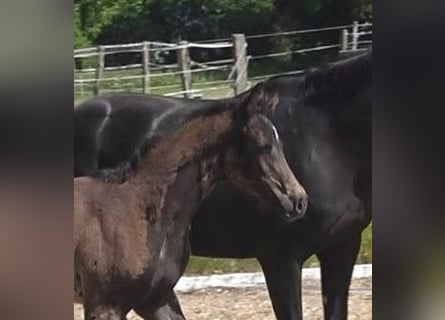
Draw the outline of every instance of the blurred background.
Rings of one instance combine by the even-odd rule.
[[[74,23],[75,101],[79,102],[100,92],[121,91],[134,91],[190,98],[223,98],[246,90],[257,82],[274,75],[297,74],[306,68],[311,67],[365,50],[372,42],[372,4],[370,0],[327,1],[315,0],[293,1],[255,0],[190,1],[156,0],[102,1],[74,0]]]

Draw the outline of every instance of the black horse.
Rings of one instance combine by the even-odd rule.
[[[309,205],[306,218],[298,221],[291,225],[286,225],[266,214],[272,210],[268,203],[255,201],[228,183],[219,183],[201,205],[193,220],[192,229],[192,253],[199,256],[241,258],[256,257],[262,266],[275,313],[278,320],[293,320],[302,319],[301,300],[301,266],[310,255],[316,254],[321,264],[323,300],[326,320],[346,320],[348,295],[351,276],[361,242],[361,232],[371,221],[371,188],[372,96],[371,92],[372,76],[372,50],[365,54],[347,59],[318,69],[309,70],[303,75],[271,78],[263,84],[266,95],[271,96],[268,117],[276,126],[283,141],[285,154],[291,168],[309,194]],[[76,158],[76,172],[88,173],[85,167],[104,167],[117,165],[120,157],[129,157],[119,149],[96,148],[94,152],[82,150],[76,142],[75,155],[88,154],[91,162],[81,167]],[[172,318],[181,319],[182,315],[177,307],[175,298],[169,303],[158,310],[156,319]],[[99,134],[95,146],[100,146],[104,140]],[[263,217],[251,223],[253,217]],[[152,101],[153,97],[146,97],[147,101]],[[132,122],[125,125],[133,127]]]

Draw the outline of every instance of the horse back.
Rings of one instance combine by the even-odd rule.
[[[93,98],[81,104],[74,109],[74,140],[75,176],[85,176],[94,172],[99,168],[115,167],[131,157],[144,140],[145,136],[154,120],[167,109],[174,107],[173,103],[163,105],[151,100],[149,96],[139,97],[131,100],[128,96],[111,95]]]

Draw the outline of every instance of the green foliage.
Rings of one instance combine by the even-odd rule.
[[[91,43],[89,39],[87,34],[82,27],[80,11],[80,5],[75,4],[74,9],[74,47],[77,48],[87,47],[91,45]]]
[[[93,44],[97,38],[104,29],[110,26],[119,18],[131,19],[138,15],[142,8],[142,4],[147,1],[142,0],[74,0],[74,39],[75,47],[79,47],[86,44]]]
[[[269,32],[315,26],[334,25],[348,23],[355,19],[364,20],[372,18],[372,0],[340,0],[336,1],[318,0],[289,1],[279,0],[74,0],[74,42],[76,48],[87,45],[116,43],[133,41],[152,40],[175,41],[179,39],[198,40],[225,37],[235,32],[250,34]]]

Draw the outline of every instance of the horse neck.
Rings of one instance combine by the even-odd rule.
[[[128,180],[139,184],[145,181],[152,181],[153,177],[167,176],[178,171],[188,163],[192,161],[196,161],[200,163],[214,163],[216,159],[220,157],[228,146],[235,129],[234,116],[234,109],[226,108],[220,112],[213,113],[209,115],[198,116],[186,122],[178,128],[163,136],[162,139],[158,139],[157,143],[150,148],[143,157],[136,174]],[[212,165],[212,170],[216,168]]]
[[[371,83],[364,81],[358,84],[355,91],[345,95],[331,105],[327,102],[318,108],[321,112],[329,125],[331,138],[336,140],[335,144],[348,160],[359,170],[367,171],[371,162],[372,124],[372,110]]]
[[[333,64],[325,68],[312,70],[301,76],[296,77],[293,82],[295,91],[287,90],[299,103],[313,109],[317,112],[326,116],[334,127],[340,131],[345,133],[352,132],[360,135],[367,134],[370,128],[371,122],[372,94],[371,96],[372,80],[372,72],[371,55],[363,55]]]

